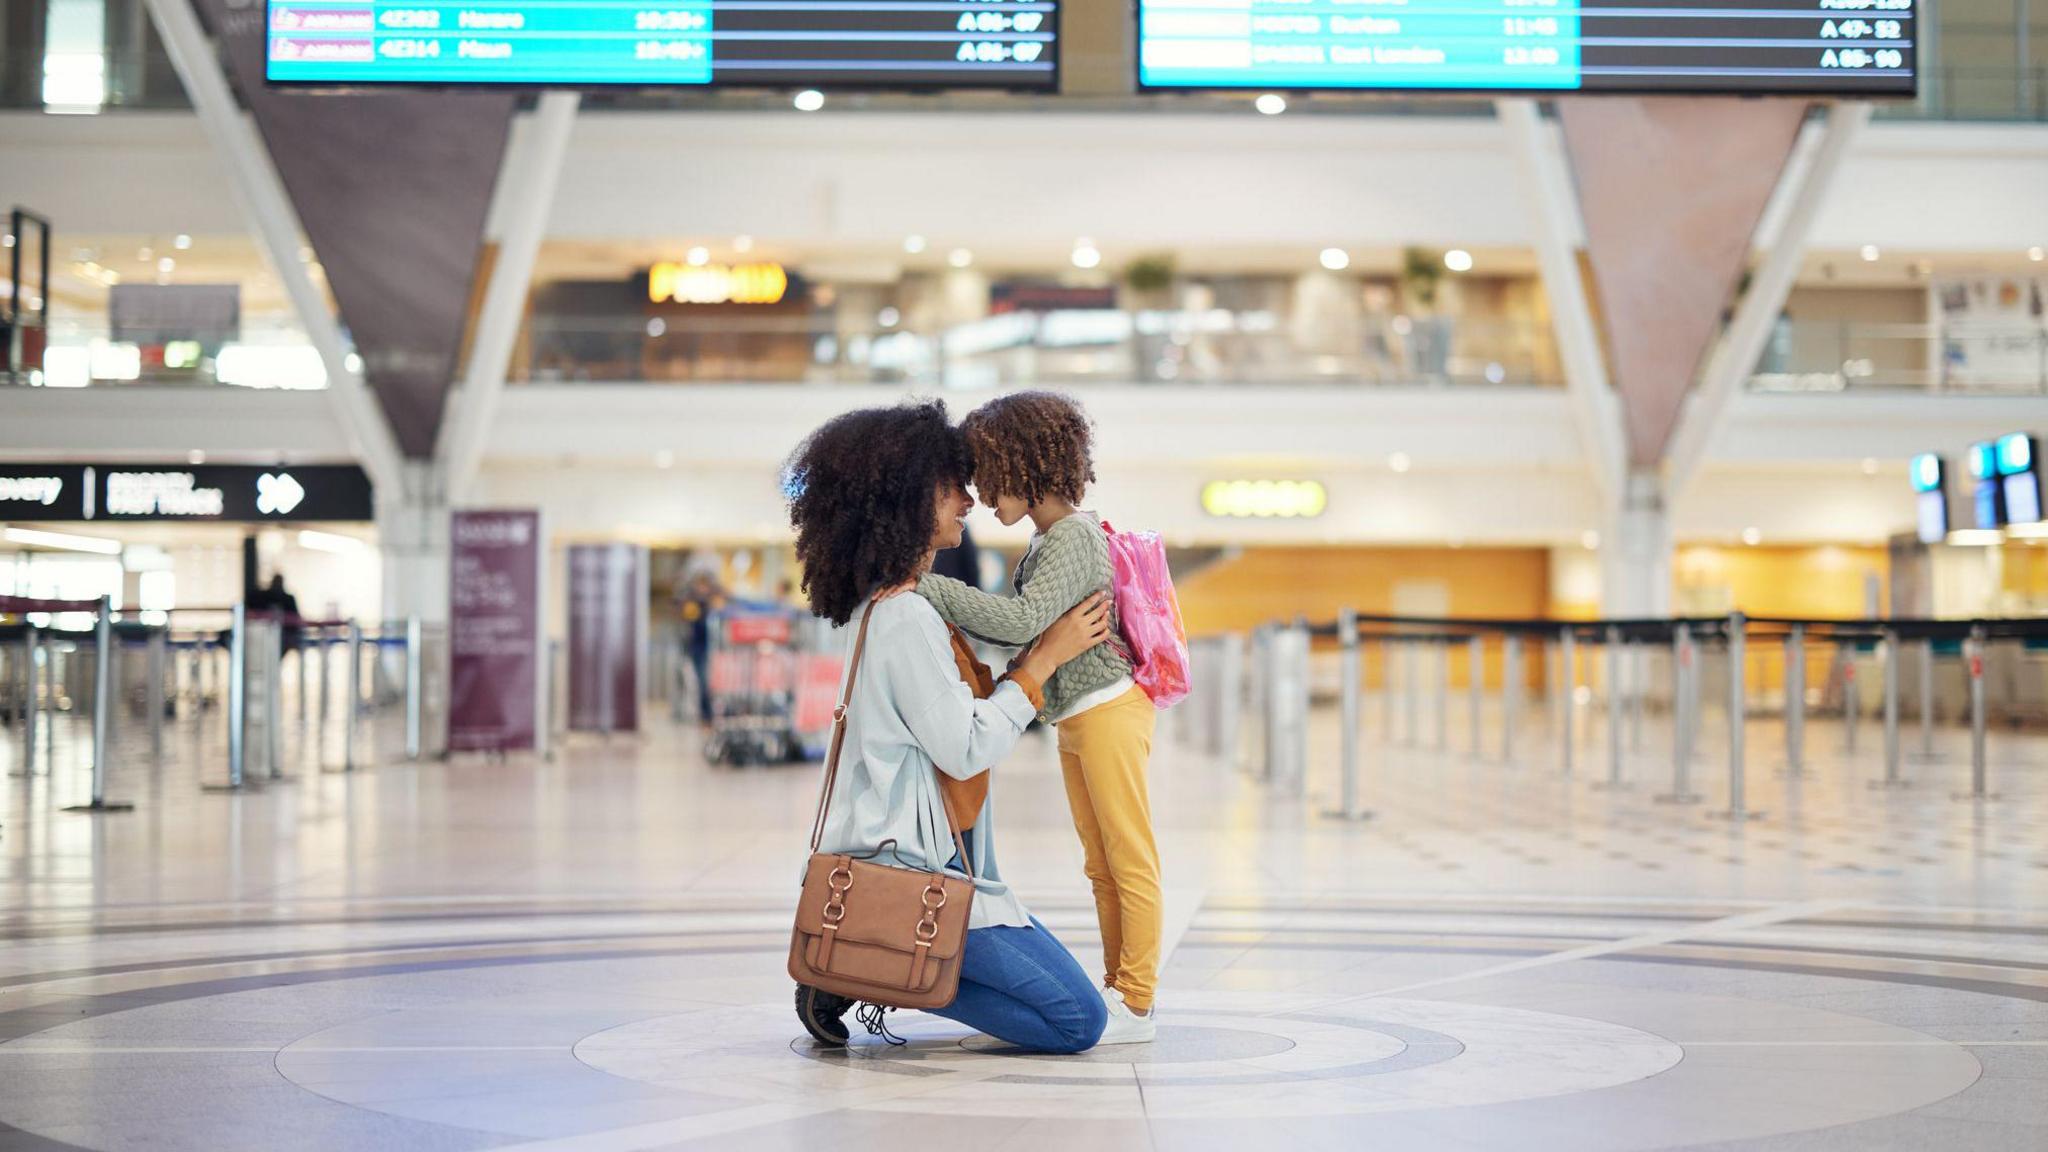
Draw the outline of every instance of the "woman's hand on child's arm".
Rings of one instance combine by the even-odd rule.
[[[1062,665],[1106,640],[1110,626],[1110,601],[1106,593],[1093,593],[1053,623],[1018,662],[1016,669],[1043,684]]]

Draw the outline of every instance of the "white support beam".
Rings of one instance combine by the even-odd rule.
[[[298,255],[303,234],[293,205],[259,135],[236,102],[218,53],[199,22],[190,0],[145,0],[171,61],[256,234],[326,370],[329,397],[348,440],[382,501],[400,497],[405,491],[404,457],[381,409],[359,373],[349,368],[349,355],[340,326]]]
[[[1627,485],[1627,452],[1620,402],[1611,385],[1578,257],[1579,240],[1584,234],[1576,195],[1562,143],[1541,116],[1533,99],[1496,100],[1496,110],[1524,176],[1541,272],[1551,310],[1576,426],[1590,460],[1603,507],[1614,513],[1622,505]]]
[[[1732,401],[1755,366],[1790,293],[1821,208],[1852,144],[1871,118],[1871,106],[1866,103],[1839,103],[1829,106],[1819,142],[1808,164],[1788,163],[1783,179],[1792,185],[1776,198],[1787,206],[1768,249],[1721,340],[1716,344],[1681,414],[1666,457],[1666,487],[1675,501],[1698,473],[1711,442],[1723,424]]]
[[[437,448],[443,496],[451,507],[464,501],[474,483],[499,406],[532,279],[580,101],[575,92],[550,91],[543,94],[525,132],[514,136],[498,179],[500,201],[493,214],[498,220],[497,251],[477,319],[467,367],[459,387],[451,390]]]

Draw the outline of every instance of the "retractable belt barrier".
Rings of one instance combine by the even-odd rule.
[[[1857,676],[1859,660],[1871,659],[1883,726],[1883,774],[1869,783],[1873,789],[1907,789],[1901,731],[1902,647],[1918,648],[1919,763],[1934,763],[1935,662],[1943,651],[1960,655],[1966,682],[1971,739],[1971,783],[1958,800],[1988,801],[1986,650],[2000,643],[2048,649],[2048,618],[1954,620],[1904,618],[1827,620],[1729,615],[1570,621],[1377,615],[1345,610],[1335,621],[1267,625],[1252,634],[1251,712],[1263,723],[1261,778],[1297,791],[1306,776],[1306,721],[1311,683],[1304,649],[1313,642],[1334,642],[1338,657],[1337,694],[1341,713],[1339,803],[1325,814],[1342,820],[1369,817],[1361,787],[1367,652],[1377,652],[1382,742],[1420,750],[1424,708],[1434,723],[1433,751],[1448,754],[1453,649],[1463,647],[1469,699],[1467,753],[1482,759],[1488,651],[1499,645],[1499,762],[1516,765],[1525,645],[1539,644],[1538,659],[1554,662],[1547,677],[1560,774],[1571,774],[1578,745],[1578,692],[1598,674],[1605,696],[1589,715],[1605,724],[1607,771],[1595,788],[1627,789],[1630,752],[1641,754],[1647,660],[1653,648],[1668,651],[1673,729],[1671,785],[1655,799],[1680,805],[1700,802],[1689,778],[1699,743],[1705,654],[1716,661],[1727,722],[1726,805],[1712,814],[1735,822],[1760,818],[1747,804],[1747,725],[1753,686],[1751,642],[1761,643],[1766,672],[1774,652],[1783,658],[1784,778],[1797,781],[1810,775],[1805,746],[1809,699],[1809,653],[1818,644],[1835,667],[1819,688],[1822,706],[1839,697],[1847,751],[1852,753],[1866,685]],[[1197,673],[1197,690],[1222,694],[1199,707],[1215,716],[1239,707],[1242,690],[1233,678]],[[1216,661],[1242,641],[1228,636],[1196,638],[1197,662]],[[1582,660],[1582,647],[1600,649],[1599,658]],[[1433,675],[1422,671],[1426,649]]]

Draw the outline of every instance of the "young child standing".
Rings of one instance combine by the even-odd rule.
[[[1045,684],[1041,719],[1056,726],[1064,781],[1095,900],[1105,956],[1104,997],[1111,1014],[1101,1044],[1147,1042],[1154,1038],[1153,1004],[1162,930],[1160,863],[1150,815],[1146,775],[1156,719],[1153,702],[1136,686],[1113,618],[1110,639],[1062,665]],[[917,588],[947,622],[986,642],[1024,649],[1071,608],[1093,593],[1112,589],[1113,571],[1106,533],[1097,517],[1077,507],[1094,478],[1090,423],[1076,402],[1051,392],[1023,392],[1000,397],[970,412],[961,426],[973,454],[974,484],[981,499],[1006,527],[1029,517],[1036,530],[1014,576],[1016,596],[994,596],[952,578],[926,574]]]

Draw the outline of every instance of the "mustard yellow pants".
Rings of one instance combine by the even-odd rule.
[[[1058,723],[1058,746],[1070,808],[1084,850],[1085,870],[1093,889],[1105,958],[1105,986],[1119,990],[1132,1010],[1148,1012],[1154,999],[1162,933],[1161,869],[1151,820],[1146,776],[1156,720],[1154,704],[1135,686],[1120,698]]]

